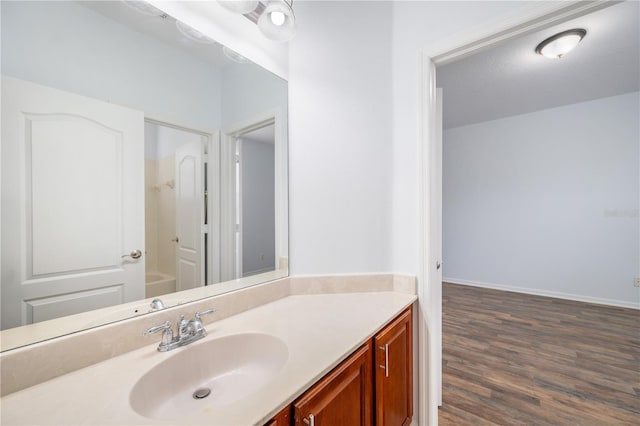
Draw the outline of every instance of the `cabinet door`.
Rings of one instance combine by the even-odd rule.
[[[265,426],[291,426],[291,406],[287,405],[284,409],[279,412],[275,417],[265,424]]]
[[[370,341],[359,349],[330,373],[318,382],[304,394],[294,403],[295,426],[334,426],[338,425],[351,426],[367,426],[372,425],[372,381],[372,352]]]
[[[375,382],[376,426],[397,426],[410,425],[413,411],[412,337],[412,310],[410,307],[374,337],[375,353]]]

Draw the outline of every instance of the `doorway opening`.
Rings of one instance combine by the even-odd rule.
[[[434,183],[440,180],[438,163],[442,161],[442,116],[439,112],[436,84],[436,67],[461,59],[518,36],[526,35],[615,4],[611,2],[575,2],[568,5],[552,2],[538,5],[511,18],[485,26],[481,29],[473,29],[444,41],[440,40],[420,50],[419,144],[420,238],[420,264],[418,293],[421,307],[418,317],[419,326],[419,369],[429,373],[420,376],[419,385],[421,397],[419,403],[420,423],[437,424],[437,408],[442,402],[442,274],[440,252],[433,247],[434,237],[442,229],[434,220],[441,216],[432,214],[434,210],[441,209],[441,189]]]
[[[449,165],[454,164],[466,173],[470,171],[460,159],[463,154],[467,158],[474,158],[469,162],[474,164],[478,170],[482,165],[483,169],[477,174],[482,179],[475,179],[469,175],[463,177],[459,174],[449,178],[449,188],[454,184],[461,186],[471,182],[477,187],[484,188],[488,187],[486,182],[489,178],[493,178],[497,182],[508,182],[511,187],[516,187],[517,179],[526,180],[527,184],[534,188],[526,193],[520,192],[514,196],[498,199],[506,205],[499,208],[493,208],[494,212],[490,215],[483,216],[472,210],[465,207],[461,201],[462,197],[453,198],[452,192],[447,193],[450,197],[449,206],[453,205],[454,199],[456,207],[467,212],[474,212],[470,215],[471,219],[464,223],[461,222],[455,212],[451,210],[445,212],[445,218],[449,219],[451,224],[454,216],[458,221],[455,226],[444,227],[445,233],[449,230],[449,253],[454,252],[458,254],[455,259],[450,255],[448,260],[445,252],[445,258],[449,273],[462,263],[467,269],[465,272],[470,269],[470,262],[460,262],[461,258],[459,248],[452,250],[452,231],[463,230],[466,236],[469,237],[471,227],[465,228],[466,225],[484,219],[483,224],[483,230],[493,229],[486,224],[491,221],[497,222],[501,230],[508,227],[515,217],[524,217],[529,213],[537,211],[527,205],[524,209],[522,200],[526,197],[533,198],[534,195],[540,196],[540,200],[536,203],[529,203],[535,206],[547,206],[551,203],[543,203],[544,200],[554,200],[553,195],[556,194],[555,199],[562,200],[561,196],[558,192],[560,187],[565,187],[568,185],[559,185],[557,179],[544,187],[545,192],[538,190],[532,185],[538,185],[533,183],[531,178],[537,175],[532,171],[527,173],[524,167],[518,165],[515,172],[505,178],[503,175],[500,180],[495,177],[500,169],[491,165],[491,161],[507,163],[513,169],[514,161],[509,161],[509,148],[513,149],[513,152],[520,153],[520,158],[522,162],[532,162],[537,158],[535,165],[540,169],[547,170],[555,170],[552,174],[547,171],[548,176],[555,176],[563,174],[556,173],[555,169],[551,169],[546,159],[551,158],[557,161],[564,155],[571,160],[570,165],[577,164],[574,159],[576,153],[583,153],[588,138],[575,139],[579,144],[581,150],[576,150],[569,152],[566,144],[557,143],[553,146],[557,151],[561,147],[565,147],[559,152],[548,149],[543,155],[535,156],[543,145],[535,146],[538,151],[531,149],[528,154],[523,150],[527,147],[525,138],[512,138],[513,142],[517,140],[517,144],[506,145],[506,138],[499,139],[497,130],[499,124],[502,129],[507,128],[507,124],[515,122],[509,122],[507,117],[495,117],[491,118],[486,117],[476,122],[458,123],[458,126],[452,126],[446,132],[450,142],[453,142],[449,146]],[[424,54],[423,59],[423,74],[425,83],[423,97],[427,106],[424,110],[423,121],[426,130],[425,143],[426,148],[424,153],[423,162],[425,169],[429,172],[425,181],[425,185],[432,185],[434,181],[433,155],[434,144],[442,143],[442,134],[438,134],[438,127],[442,125],[442,119],[436,114],[437,108],[437,96],[429,95],[428,90],[433,89],[435,95],[435,88],[436,66],[439,78],[445,76],[444,68],[449,67],[450,71],[458,65],[452,62],[458,59],[473,61],[472,53],[478,53],[485,49],[491,44],[495,47],[504,42],[506,37],[510,41],[515,40],[517,36],[538,38],[536,32],[542,30],[553,32],[555,25],[567,22],[574,19],[589,15],[589,13],[597,11],[602,8],[598,7],[589,9],[582,8],[578,9],[568,9],[561,13],[559,12],[550,14],[546,19],[542,19],[526,22],[511,30],[499,33],[494,37],[492,41],[482,40],[468,45],[463,48],[454,49],[447,53],[440,55],[430,55]],[[441,350],[438,346],[441,341],[441,305],[441,293],[440,280],[435,280],[431,279],[429,292],[430,302],[437,305],[435,311],[440,310],[440,314],[431,319],[432,330],[436,330],[433,347],[440,353],[430,353],[430,363],[429,368],[432,373],[432,377],[438,378],[441,373]],[[531,233],[535,229],[537,224],[544,220],[548,221],[545,227],[538,227],[539,231],[534,235],[542,241],[550,240],[540,237],[546,229],[551,229],[549,225],[558,225],[557,221],[553,221],[554,215],[558,215],[562,202],[554,202],[554,211],[546,215],[538,213],[534,218],[524,221],[528,226],[517,229],[521,235],[527,232]],[[492,253],[491,257],[495,259],[505,259],[506,257],[494,250],[488,250],[484,242],[493,239],[504,241],[505,239],[496,237],[495,231],[491,236],[491,238],[477,238],[473,241],[480,241],[483,245],[484,253]],[[434,406],[439,402],[441,403],[441,384],[437,384],[430,389],[430,407],[432,411]],[[474,134],[466,139],[473,140],[475,145],[468,143],[467,147],[475,147],[482,151],[480,155],[475,155],[470,149],[463,153],[461,148],[464,141],[462,137],[473,133]],[[527,120],[534,117],[534,115],[525,117],[523,114],[534,114],[530,111],[518,110],[513,106],[508,109],[513,113],[517,112],[521,115],[518,119],[518,125],[521,126]],[[474,93],[476,97],[484,101],[482,113],[486,113],[492,109],[492,106],[484,102],[491,97],[479,95],[476,91]],[[467,282],[458,282],[459,284],[487,286],[492,282],[486,278],[481,283],[479,279],[476,282],[470,281],[471,277]],[[482,141],[483,134],[478,130],[481,128],[487,130],[487,133],[491,132],[491,136],[484,139],[489,142],[482,146],[478,143]],[[567,259],[560,256],[549,256],[549,249],[545,253],[546,259],[563,259],[564,264],[568,265]],[[544,126],[540,120],[537,120],[535,129],[541,130],[545,128],[553,128],[553,126]],[[474,200],[483,199],[475,194],[471,198],[467,198],[465,202],[472,204]],[[499,140],[505,140],[505,149],[495,149]],[[509,245],[507,251],[510,253],[519,253],[523,251],[514,249],[515,245]],[[426,257],[432,265],[440,265],[434,255],[433,257]],[[436,267],[432,266],[428,266],[426,270],[430,277],[434,275],[429,272],[435,272]],[[483,75],[483,71],[476,66],[470,68],[478,75]],[[562,266],[557,268],[556,267],[538,268],[540,271],[549,270],[561,270]],[[554,110],[554,118],[560,114],[569,111],[559,110]],[[503,281],[493,281],[493,283],[500,283],[513,284],[512,280],[507,280]],[[500,192],[505,192],[504,187],[494,186],[492,190],[494,194],[497,192],[494,188],[500,188]],[[584,167],[582,164],[577,166],[587,170],[596,170],[596,167]],[[471,253],[470,244],[466,244],[464,248],[466,253]],[[434,193],[432,192],[426,196],[430,201],[434,201]],[[432,238],[436,233],[436,229],[432,228],[426,230],[430,232]],[[581,217],[576,214],[572,218],[573,224],[578,223],[577,218]],[[512,207],[520,215],[511,214],[508,209]],[[563,131],[567,132],[567,120],[565,120],[562,127]],[[551,142],[551,138],[538,137],[539,140]],[[506,217],[512,221],[503,220],[496,220],[501,215]],[[614,12],[615,7],[605,9],[607,13]],[[514,203],[510,205],[503,199],[512,202],[517,199],[519,204]],[[574,198],[578,192],[574,190],[569,192]],[[498,99],[503,99],[503,96],[498,96],[494,91],[493,96]],[[533,132],[527,132],[527,136],[531,138],[535,135]],[[529,289],[515,289],[524,292],[531,291],[533,287]],[[575,176],[579,174],[571,172],[571,179],[575,180]],[[494,63],[503,63],[494,56]],[[525,237],[519,236],[520,241],[528,241]],[[474,258],[481,263],[481,255]],[[596,120],[583,120],[594,124]],[[549,263],[536,262],[537,266]],[[499,118],[503,121],[499,123],[493,122]],[[489,145],[493,147],[493,152],[487,149]],[[467,101],[464,106],[468,107],[471,102]],[[506,84],[506,79],[502,79],[501,84]],[[539,294],[544,293],[539,289],[535,289]],[[581,182],[587,182],[587,178],[582,178]],[[554,295],[552,291],[547,291],[548,295]],[[488,203],[484,203],[481,207],[486,208]],[[503,289],[508,289],[515,290],[503,285]],[[593,247],[593,244],[587,244],[583,246]],[[566,245],[560,245],[558,246],[566,249]],[[512,261],[511,265],[517,264],[517,261]],[[448,90],[445,85],[445,97]],[[570,65],[566,60],[564,66]],[[537,69],[537,73],[541,75],[540,69]],[[529,53],[528,49],[520,50]],[[569,229],[569,226],[563,226],[564,229]],[[428,254],[436,254],[432,252],[427,251]],[[451,278],[444,280],[452,282]],[[555,293],[556,298],[561,293]],[[564,84],[565,89],[570,85]],[[573,22],[568,26],[575,26]],[[456,195],[459,195],[463,192],[459,191]],[[557,242],[557,233],[554,238]],[[489,87],[485,82],[484,87]],[[448,103],[453,106],[453,101]],[[597,132],[591,132],[593,136]],[[562,170],[568,170],[565,166]],[[430,206],[434,203],[426,203]],[[557,274],[561,277],[565,274]],[[447,118],[445,113],[445,124]],[[453,154],[459,155],[455,158]],[[584,236],[587,233],[580,233]],[[487,274],[480,276],[487,277]],[[521,98],[517,100],[521,103]],[[463,111],[459,107],[458,111]],[[516,147],[520,151],[515,151]],[[541,169],[540,165],[545,165]],[[456,269],[460,272],[460,267]],[[516,269],[514,273],[519,273]],[[546,282],[550,281],[547,277]],[[548,109],[553,106],[547,106]],[[433,217],[433,211],[430,216]],[[574,114],[575,110],[570,113]],[[448,117],[450,121],[452,117]],[[428,216],[425,220],[429,220]],[[567,102],[566,105],[571,104]],[[457,242],[462,240],[458,239]]]
[[[209,248],[208,187],[208,172],[207,153],[210,137],[201,132],[147,119],[145,123],[145,243],[146,249],[145,296],[149,298],[202,286],[209,283],[211,272],[207,261]]]
[[[275,115],[254,120],[237,127],[223,136],[222,155],[222,179],[228,182],[222,187],[227,189],[223,194],[223,205],[228,206],[223,213],[222,237],[229,253],[223,262],[223,276],[227,279],[236,279],[279,270],[277,231],[278,204],[277,167],[277,121]]]

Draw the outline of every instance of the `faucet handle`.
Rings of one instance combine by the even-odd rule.
[[[165,323],[150,328],[143,333],[145,336],[149,334],[156,333],[160,331],[166,330],[171,331],[171,323],[170,321],[166,321]]]
[[[203,337],[207,335],[207,333],[202,323],[201,318],[202,316],[214,313],[216,311],[213,309],[208,309],[208,310],[200,312],[199,311],[195,313],[195,319],[191,322],[193,326],[194,334],[199,335],[197,336]]]
[[[170,321],[166,321],[165,323],[150,328],[143,333],[145,335],[162,331],[162,338],[160,343],[156,349],[160,352],[165,352],[174,348],[175,346],[173,335],[172,325]]]
[[[143,333],[144,336],[148,335],[152,333],[156,333],[162,331],[162,337],[160,345],[158,348],[159,352],[162,347],[166,347],[168,345],[172,343],[173,337],[172,325],[170,321],[166,321],[165,323],[150,328]]]
[[[200,312],[201,311],[196,312],[195,315],[195,319],[197,320],[201,320],[201,316],[211,314],[217,311],[214,309],[208,309],[208,310]]]

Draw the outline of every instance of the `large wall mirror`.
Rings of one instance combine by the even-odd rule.
[[[287,112],[287,82],[154,8],[140,8],[143,2],[107,1],[1,2],[2,80],[2,118],[1,305],[2,350],[123,319],[288,275]]]

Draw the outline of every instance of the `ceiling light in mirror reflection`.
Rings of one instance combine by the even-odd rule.
[[[204,44],[212,44],[216,43],[214,40],[191,27],[187,25],[180,21],[176,20],[176,26],[179,31],[186,37],[196,42]]]
[[[247,58],[234,51],[226,46],[223,46],[223,52],[227,58],[228,58],[235,62],[244,64],[248,63],[252,62]]]

